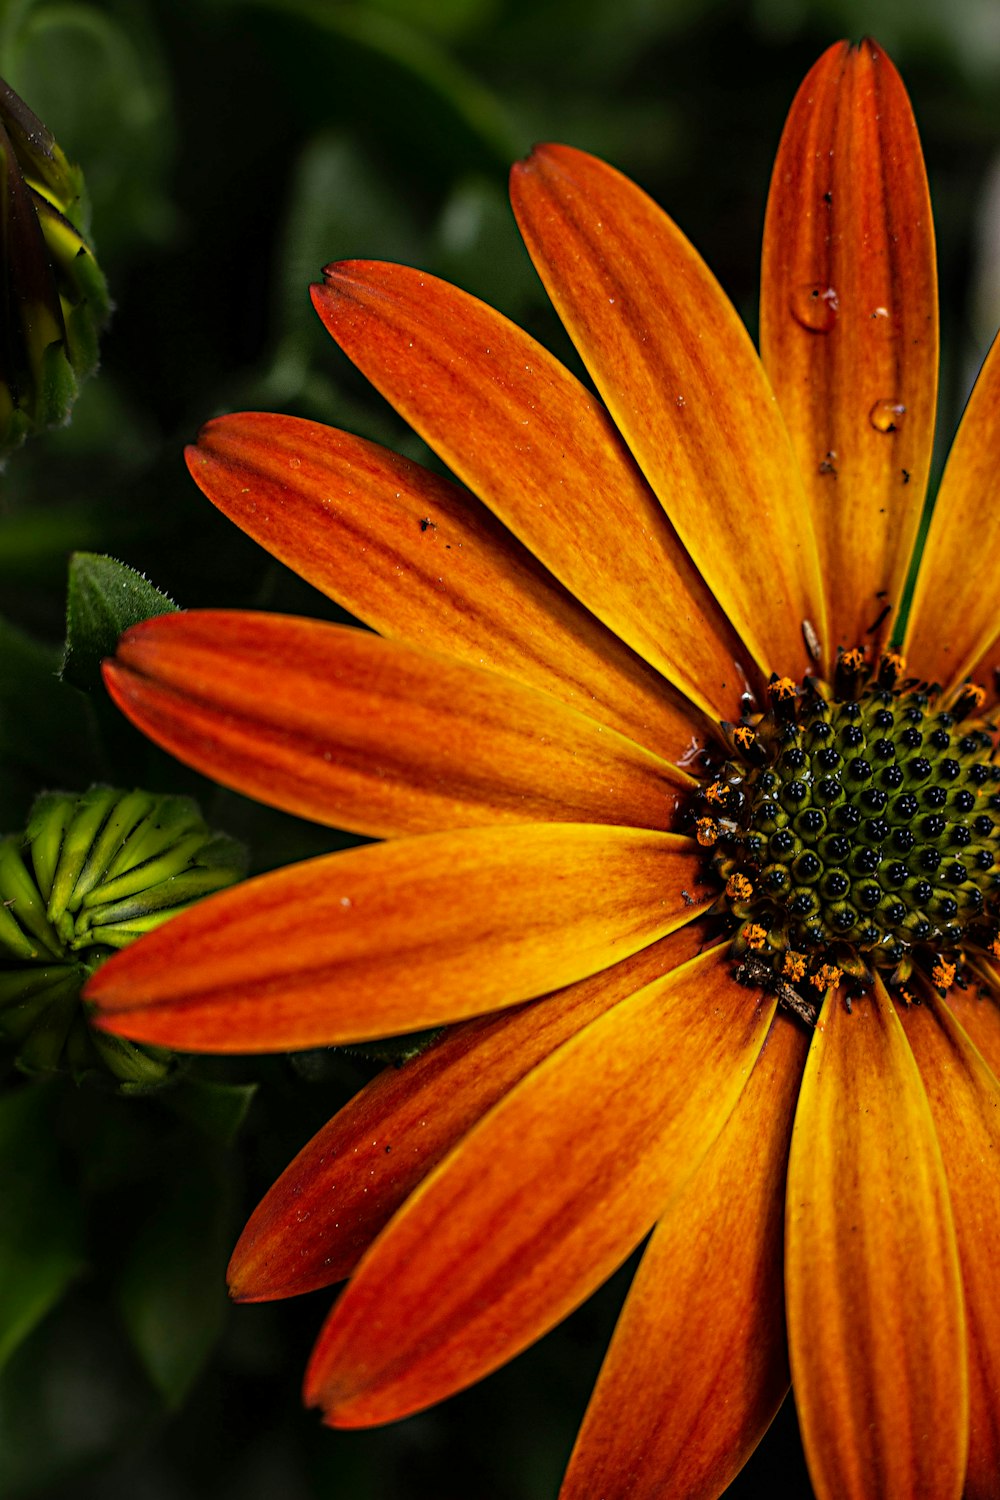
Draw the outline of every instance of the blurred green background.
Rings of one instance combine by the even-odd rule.
[[[94,3],[0,0],[0,71],[84,168],[93,201],[93,236],[116,306],[98,376],[85,387],[70,425],[16,451],[0,477],[0,833],[21,828],[34,795],[47,788],[83,789],[95,779],[196,794],[211,824],[247,841],[257,871],[332,847],[331,835],[212,787],[149,748],[101,700],[58,682],[70,551],[111,552],[183,604],[260,607],[331,616],[334,608],[222,521],[186,477],[181,447],[213,413],[244,407],[287,411],[346,427],[426,460],[428,454],[332,346],[311,311],[305,289],[326,261],[356,256],[401,260],[439,273],[501,308],[579,369],[522,249],[506,204],[506,167],[540,139],[564,140],[604,155],[648,187],[687,231],[755,330],[759,247],[768,177],[784,116],[801,76],[831,40],[871,32],[890,50],[909,87],[924,140],[937,218],[944,340],[940,435],[946,444],[1000,316],[1000,7],[984,0],[472,0],[122,0]],[[298,1381],[330,1297],[234,1311],[221,1292],[226,1256],[247,1213],[298,1147],[375,1069],[362,1059],[320,1053],[301,1058],[199,1063],[185,1095],[127,1099],[57,1079],[26,1084],[11,1071],[0,1085],[0,1494],[105,1500],[414,1500],[540,1500],[553,1496],[626,1284],[627,1270],[557,1333],[476,1390],[391,1430],[333,1434],[299,1408]],[[787,1408],[732,1493],[809,1497],[793,1416]]]

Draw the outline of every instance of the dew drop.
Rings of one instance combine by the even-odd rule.
[[[797,322],[811,333],[828,333],[836,321],[839,305],[838,295],[834,289],[817,284],[810,283],[798,286],[793,290],[790,300],[790,309]]]
[[[869,417],[872,426],[881,433],[890,433],[899,429],[902,425],[906,410],[905,405],[899,402],[888,400],[879,400],[870,408]]]

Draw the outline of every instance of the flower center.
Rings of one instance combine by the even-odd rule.
[[[969,688],[945,711],[924,684],[895,685],[902,659],[888,655],[871,681],[859,652],[842,654],[833,689],[810,678],[800,690],[789,679],[772,679],[768,712],[724,727],[734,754],[700,793],[696,830],[726,888],[720,910],[734,923],[733,953],[750,956],[752,977],[771,976],[783,986],[808,980],[820,990],[837,983],[845,972],[862,981],[878,968],[895,985],[905,985],[916,965],[940,989],[952,984],[970,949],[997,951],[1000,913],[1000,767],[991,763],[995,739],[981,721],[969,721],[983,695]]]

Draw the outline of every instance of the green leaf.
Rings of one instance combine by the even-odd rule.
[[[146,619],[176,610],[176,604],[138,572],[109,557],[83,552],[74,554],[70,562],[67,607],[67,636],[62,671],[63,680],[88,691],[100,684],[100,662],[115,651],[119,635],[129,627]]]
[[[17,1089],[0,1098],[0,1357],[0,1365],[58,1301],[84,1264],[81,1215],[78,1201],[62,1177],[55,1143],[49,1129],[49,1109],[56,1093],[47,1087],[33,1086]]]
[[[221,1331],[228,1307],[225,1285],[226,1258],[231,1234],[228,1191],[212,1161],[188,1154],[173,1166],[166,1180],[159,1182],[130,1249],[119,1283],[120,1306],[129,1337],[151,1381],[169,1407],[178,1408],[200,1372]]]

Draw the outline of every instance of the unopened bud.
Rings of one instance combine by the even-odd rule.
[[[244,877],[245,851],[234,841],[209,830],[191,799],[96,787],[82,795],[51,793],[36,800],[24,835],[0,839],[0,1040],[13,1047],[23,1071],[71,1071],[77,1078],[96,1071],[108,1073],[128,1092],[143,1091],[165,1080],[174,1065],[170,1054],[90,1031],[79,997],[84,982],[108,956],[197,900]]]
[[[106,283],[89,243],[89,209],[81,171],[69,162],[52,136],[12,89],[0,78],[0,461],[28,435],[67,420],[81,382],[97,367],[98,336],[110,312]]]

